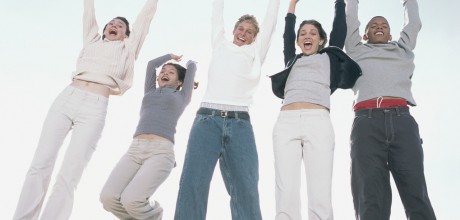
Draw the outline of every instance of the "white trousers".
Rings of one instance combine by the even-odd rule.
[[[331,188],[335,137],[328,110],[321,109],[306,109],[304,110],[297,110],[281,111],[273,130],[273,142],[275,162],[276,192],[276,220],[301,220],[301,202],[300,189],[301,163],[304,162],[307,187],[308,205],[308,220],[333,220],[333,214],[331,196]]]
[[[29,170],[26,177],[13,220],[34,220],[38,219],[48,188],[57,157],[64,140],[70,130],[72,130],[71,139],[63,160],[61,168],[56,177],[56,181],[40,219],[49,220],[64,220],[69,218],[72,210],[74,196],[74,192],[83,172],[93,153],[99,140],[104,126],[108,102],[108,98],[81,90],[71,86],[69,86],[61,92],[52,105],[45,120],[37,148]]]
[[[122,220],[131,220],[135,219],[150,220],[158,220],[162,218],[163,209],[158,202],[151,200],[154,204],[150,205],[150,197],[167,178],[175,165],[175,159],[173,143],[169,141],[145,139],[134,139],[129,149],[121,159],[113,170],[101,192],[100,199],[103,204],[103,208],[112,213],[118,218]]]

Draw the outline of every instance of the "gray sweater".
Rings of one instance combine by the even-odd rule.
[[[134,137],[141,134],[153,134],[158,135],[167,139],[174,143],[174,137],[178,120],[185,108],[190,103],[194,84],[194,80],[196,69],[196,65],[192,62],[188,65],[184,81],[181,90],[166,87],[162,88],[156,88],[156,69],[166,62],[171,59],[170,54],[165,55],[149,61],[146,72],[144,95],[140,112],[140,119]]]
[[[407,100],[409,104],[415,106],[416,103],[412,95],[411,88],[412,84],[411,80],[415,66],[413,49],[415,48],[417,36],[421,28],[421,21],[419,15],[417,0],[403,0],[405,16],[404,26],[397,41],[392,41],[386,44],[370,44],[361,42],[362,38],[359,33],[359,29],[360,23],[358,19],[358,0],[347,0],[346,6],[347,38],[346,36],[345,49],[348,55],[356,61],[360,66],[362,70],[362,75],[357,81],[353,89],[355,96],[355,104],[359,102],[383,96],[399,97]]]

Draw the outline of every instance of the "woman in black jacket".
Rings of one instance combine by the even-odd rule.
[[[335,14],[329,47],[325,47],[327,41],[327,35],[320,23],[314,20],[306,20],[301,23],[296,36],[295,29],[296,17],[294,13],[298,0],[291,0],[286,19],[284,38],[284,58],[287,68],[279,73],[271,76],[273,93],[283,100],[283,104],[273,131],[273,143],[275,159],[276,191],[276,219],[301,219],[300,194],[300,165],[303,159],[307,180],[308,206],[309,219],[332,220],[333,216],[331,197],[331,189],[334,145],[334,130],[329,116],[330,96],[337,88],[350,89],[360,74],[360,67],[342,51],[346,35],[345,10],[344,0],[337,0],[335,4]],[[302,53],[295,55],[296,43],[300,48]]]

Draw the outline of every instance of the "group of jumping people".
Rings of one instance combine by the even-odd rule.
[[[330,116],[330,96],[338,89],[352,89],[355,95],[353,106],[355,114],[350,137],[351,172],[351,186],[356,220],[390,220],[392,194],[390,183],[390,172],[398,189],[407,218],[411,220],[436,220],[429,198],[424,173],[422,144],[417,123],[408,110],[416,104],[411,91],[411,78],[414,72],[414,50],[421,25],[417,0],[402,0],[404,9],[404,24],[399,38],[393,41],[388,22],[383,16],[374,16],[366,25],[361,36],[358,16],[358,0],[335,0],[334,19],[329,37],[319,21],[303,20],[296,31],[296,11],[299,0],[289,0],[283,36],[285,68],[271,76],[272,92],[283,101],[272,132],[275,172],[276,220],[301,220],[301,165],[303,161],[307,185],[308,220],[334,220],[331,196],[335,135]],[[191,128],[181,175],[174,220],[205,220],[211,179],[218,161],[230,200],[231,218],[235,220],[261,220],[262,216],[259,201],[259,169],[257,148],[249,111],[276,26],[280,0],[269,0],[264,19],[260,26],[255,16],[247,14],[238,18],[232,31],[233,39],[227,39],[224,27],[224,0],[212,0],[211,35],[212,55],[208,71],[206,89]],[[149,30],[150,24],[156,12],[158,0],[147,0],[132,26],[125,17],[116,17],[106,23],[100,35],[94,7],[94,0],[84,0],[83,29],[83,47],[78,57],[71,83],[58,95],[46,116],[37,148],[25,180],[13,220],[64,220],[70,218],[76,188],[84,170],[96,147],[104,127],[109,95],[123,95],[132,85],[135,63]],[[103,208],[120,219],[162,219],[163,207],[152,198],[156,190],[166,180],[176,164],[174,150],[176,127],[180,117],[192,99],[193,90],[199,86],[194,80],[198,64],[193,60],[187,60],[185,67],[179,64],[183,56],[171,53],[162,55],[148,62],[139,121],[130,146],[113,169],[101,191],[100,198]],[[72,129],[72,135],[53,189],[43,207],[58,153],[67,135]],[[340,215],[337,219],[349,219]]]

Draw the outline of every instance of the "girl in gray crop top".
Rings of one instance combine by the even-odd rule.
[[[349,84],[341,83],[348,80],[337,80],[341,79],[349,79],[359,75],[357,64],[347,57],[341,49],[345,40],[345,5],[344,0],[336,0],[334,22],[329,47],[325,47],[328,41],[326,33],[319,22],[312,20],[306,20],[301,23],[296,36],[295,29],[296,17],[294,13],[298,0],[291,0],[285,21],[284,44],[284,54],[286,69],[279,74],[289,74],[285,84],[274,90],[275,95],[284,99],[282,107],[273,130],[273,143],[275,163],[276,199],[276,219],[302,219],[302,210],[300,198],[300,168],[303,162],[305,167],[308,196],[308,209],[308,216],[315,216],[319,219],[333,219],[333,212],[331,198],[331,191],[335,136],[329,113],[329,102],[331,93],[337,88],[351,88],[356,78]],[[301,48],[302,54],[295,55],[296,44]],[[356,68],[346,68],[353,65],[341,65],[341,62],[352,63]]]
[[[140,119],[131,146],[113,170],[101,192],[100,199],[105,209],[121,219],[161,219],[163,210],[157,201],[149,198],[168,176],[175,165],[175,159],[173,146],[177,122],[184,110],[191,100],[192,92],[196,85],[194,81],[196,69],[195,61],[187,61],[187,69],[176,63],[164,63],[170,60],[180,61],[182,56],[168,54],[152,60],[148,63],[145,83],[144,96],[140,112]],[[155,70],[163,65],[158,76]]]

